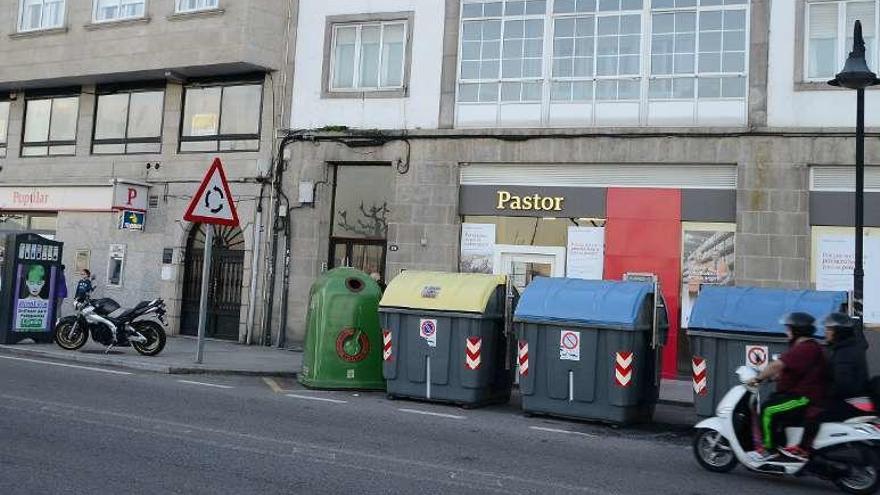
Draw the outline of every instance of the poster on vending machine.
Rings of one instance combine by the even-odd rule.
[[[48,267],[44,264],[34,263],[23,263],[18,266],[14,326],[14,332],[46,332],[50,327],[52,315],[52,301],[54,296],[55,274],[55,267]]]

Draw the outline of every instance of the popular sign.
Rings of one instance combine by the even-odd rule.
[[[216,157],[191,201],[183,220],[191,222],[225,225],[233,227],[239,225],[239,220],[231,192],[220,159]]]
[[[769,349],[767,346],[750,345],[745,347],[746,365],[762,369],[768,364]]]
[[[580,332],[567,330],[563,330],[560,334],[560,359],[563,360],[580,361]]]
[[[424,339],[429,347],[437,347],[437,319],[421,319],[419,329],[420,333],[420,337]]]

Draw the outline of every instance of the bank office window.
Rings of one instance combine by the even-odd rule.
[[[748,0],[505,0],[462,0],[460,59],[457,101],[466,118],[487,119],[488,104],[496,104],[499,123],[509,118],[520,123],[588,123],[605,119],[624,119],[630,124],[646,123],[639,114],[647,111],[636,106],[646,95],[653,100],[731,98],[745,99]],[[626,104],[610,107],[601,116],[596,108],[609,103]]]
[[[174,0],[176,3],[176,12],[181,13],[193,12],[216,9],[219,7],[219,0]]]
[[[23,32],[28,31],[57,28],[64,27],[66,4],[65,0],[20,0],[19,31]]]
[[[57,215],[53,214],[37,214],[22,212],[0,212],[0,231],[35,231],[44,233],[53,234],[57,229]]]
[[[0,158],[5,158],[7,155],[8,127],[10,108],[10,102],[7,100],[0,100]]]
[[[29,97],[26,101],[24,132],[21,155],[25,157],[46,156],[66,156],[75,155],[77,124],[79,108],[79,95],[69,95],[57,96],[39,96]]]
[[[110,21],[141,18],[145,16],[145,4],[146,0],[94,0],[94,11],[93,20],[96,22],[105,22]]]
[[[262,97],[262,81],[251,83],[235,83],[191,86],[185,89],[182,131],[180,146],[180,152],[245,151],[258,151],[260,146],[260,140]]]
[[[133,89],[119,90],[99,88],[97,97],[94,136],[92,146],[92,154],[120,154],[157,153],[161,152],[161,140],[165,90],[156,86],[150,89]]]
[[[407,21],[403,20],[339,24],[332,25],[332,35],[330,92],[399,90],[405,87],[404,75],[406,58]]]
[[[878,30],[878,1],[809,1],[806,5],[805,24],[805,75],[807,80],[824,82],[836,74],[842,66],[853,43],[852,33],[855,21],[860,19],[866,44],[866,56],[869,67],[874,67],[877,60],[877,51],[876,34]]]

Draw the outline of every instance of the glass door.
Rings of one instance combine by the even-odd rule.
[[[331,238],[331,269],[344,266],[358,269],[368,274],[377,273],[384,282],[385,276],[386,248],[388,243],[384,240],[353,239],[347,238]]]

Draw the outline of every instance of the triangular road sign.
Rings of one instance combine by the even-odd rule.
[[[184,220],[191,222],[225,225],[234,227],[239,225],[239,219],[223,167],[219,158],[216,158],[201,183],[196,193],[193,197],[184,216]]]

